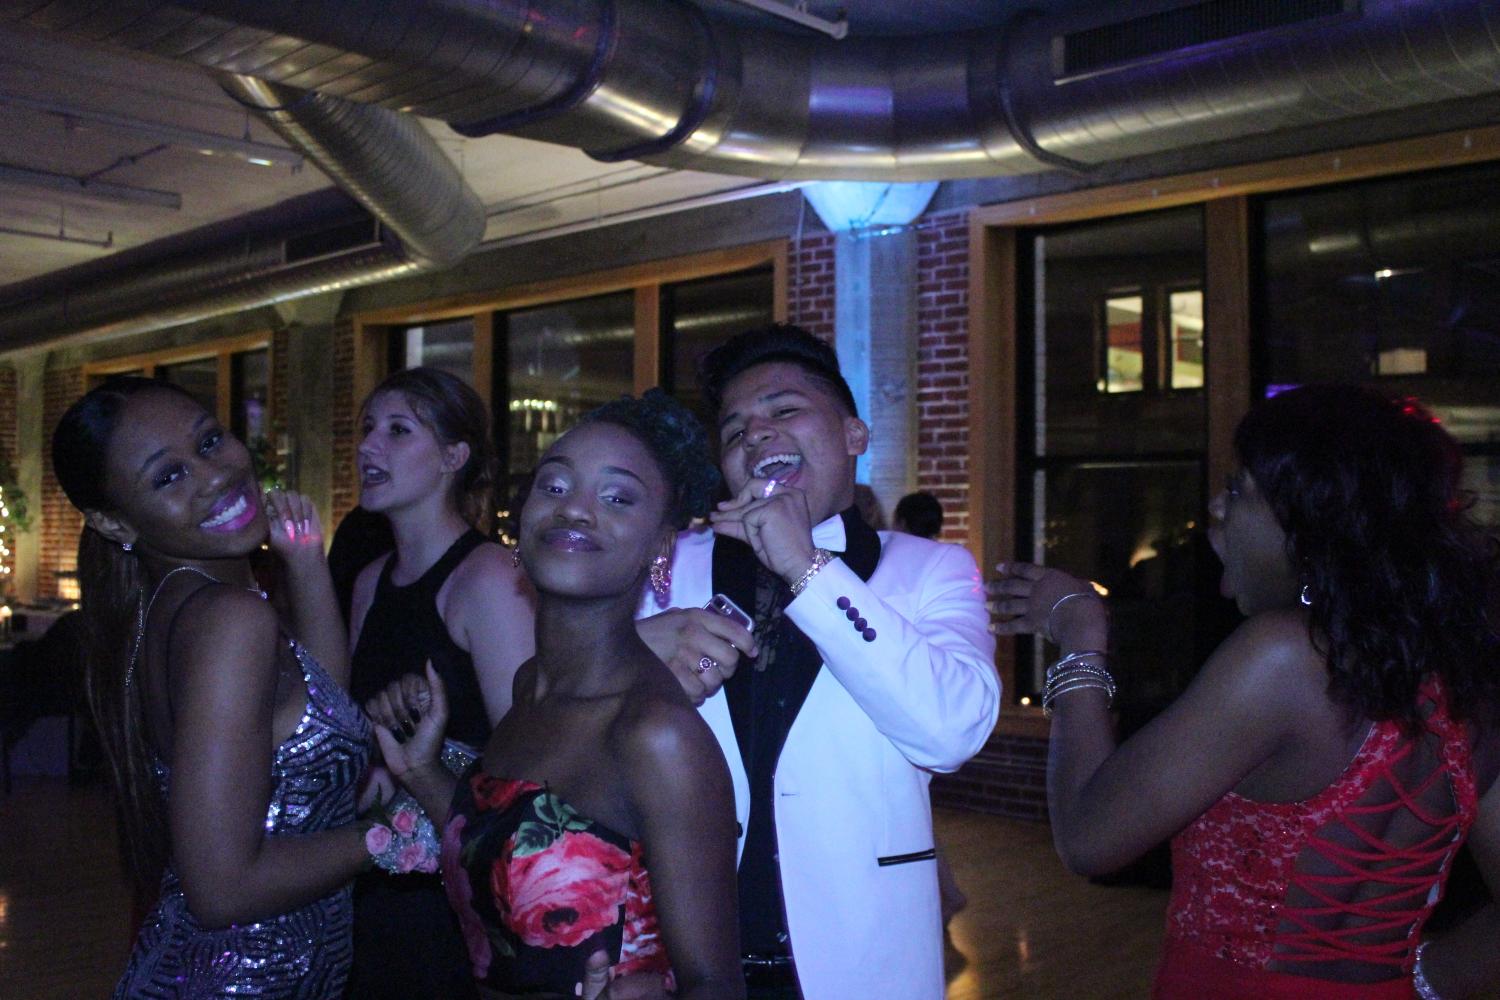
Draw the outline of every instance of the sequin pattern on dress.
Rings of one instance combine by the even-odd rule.
[[[351,889],[347,886],[296,910],[249,924],[213,930],[202,927],[189,911],[179,879],[170,866],[163,876],[160,899],[143,925],[124,976],[115,989],[114,1000],[199,1000],[203,998],[252,997],[279,1000],[322,1000],[341,996],[350,963],[352,912]],[[273,788],[264,826],[269,835],[304,834],[343,826],[355,820],[355,788],[368,758],[369,724],[343,690],[298,643],[290,643],[307,686],[306,708],[293,734],[275,750],[272,765]],[[167,768],[159,762],[156,771],[165,796],[169,788]]]

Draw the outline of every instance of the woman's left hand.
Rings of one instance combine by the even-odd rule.
[[[266,492],[263,497],[264,507],[269,526],[269,543],[274,553],[284,561],[290,561],[310,553],[323,554],[323,534],[316,508],[310,499],[303,493],[274,489]]]
[[[1109,624],[1103,603],[1091,583],[1056,569],[1023,562],[1009,562],[996,565],[997,577],[986,586],[991,608],[1001,618],[992,628],[997,635],[1037,634],[1066,648],[1102,648]]]

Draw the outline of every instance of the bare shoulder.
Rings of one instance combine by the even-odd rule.
[[[179,669],[174,669],[173,676],[182,681],[206,668],[212,673],[226,673],[243,676],[244,664],[257,661],[272,664],[280,633],[280,626],[275,609],[258,595],[246,589],[228,585],[208,585],[186,596],[177,607],[169,641],[172,659]]]
[[[1298,609],[1278,609],[1253,616],[1242,623],[1215,651],[1204,667],[1201,679],[1232,697],[1241,696],[1263,706],[1285,709],[1305,708],[1326,700],[1328,675],[1324,658],[1314,646],[1305,615]]]
[[[609,744],[627,772],[647,780],[657,780],[665,773],[678,775],[701,771],[706,762],[718,761],[722,765],[722,754],[711,730],[673,679],[669,685],[649,685],[633,695],[610,727]]]
[[[506,600],[522,597],[529,591],[525,574],[515,565],[510,551],[496,542],[488,540],[473,549],[455,569],[443,589],[448,591],[447,600],[454,607],[467,607],[470,603],[490,601],[497,597]]]

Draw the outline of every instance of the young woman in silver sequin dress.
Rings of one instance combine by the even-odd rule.
[[[247,450],[189,395],[160,381],[116,379],[88,393],[65,414],[53,436],[53,461],[59,482],[86,519],[79,567],[90,646],[89,696],[109,758],[132,868],[138,880],[160,879],[160,895],[138,938],[116,998],[190,998],[252,995],[267,998],[328,998],[340,995],[350,961],[350,880],[368,861],[363,825],[355,822],[355,787],[367,760],[368,725],[346,694],[347,652],[315,512],[304,496],[285,495],[263,502]],[[248,558],[266,539],[284,566],[290,609],[285,621],[258,591]]]

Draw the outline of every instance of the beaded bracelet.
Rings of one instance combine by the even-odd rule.
[[[812,562],[802,575],[790,585],[790,592],[794,597],[800,594],[814,577],[834,558],[829,550],[817,547],[814,551]]]
[[[1053,704],[1059,696],[1073,691],[1091,689],[1104,691],[1111,705],[1116,692],[1116,687],[1113,677],[1104,665],[1105,655],[1102,651],[1086,650],[1067,654],[1051,665],[1046,672],[1042,702],[1044,715],[1051,717]]]

